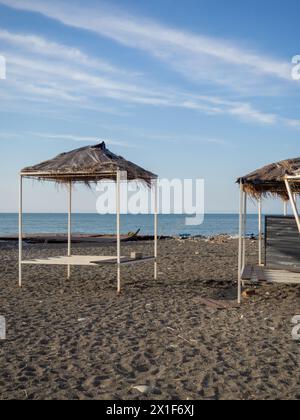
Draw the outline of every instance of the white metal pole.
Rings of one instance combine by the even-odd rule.
[[[287,216],[288,210],[288,201],[286,200],[284,200],[284,216]]]
[[[117,217],[117,293],[120,294],[121,292],[121,241],[120,222],[120,204],[121,206],[120,199],[120,191],[121,175],[119,169],[117,172],[116,197]]]
[[[241,181],[240,184],[240,200],[239,221],[239,239],[238,260],[238,302],[240,305],[241,301],[242,280],[242,278],[241,280],[242,272],[242,240],[243,220],[243,185]]]
[[[22,274],[23,246],[22,242],[23,240],[23,179],[22,175],[20,175],[19,184],[19,287],[22,287]]]
[[[248,193],[244,192],[244,199],[243,218],[243,259],[242,268],[244,269],[246,265],[246,236],[247,230],[246,232],[247,226],[247,194]]]
[[[69,197],[68,216],[68,257],[71,257],[72,253],[72,247],[71,243],[72,239],[72,181],[70,181],[69,184]],[[70,279],[71,275],[71,267],[72,266],[68,265],[67,274],[67,278]]]
[[[298,230],[300,234],[300,223],[299,214],[298,212],[296,203],[294,199],[294,195],[293,194],[289,183],[287,179],[285,179],[285,183],[290,200],[292,208],[294,214],[298,229]]]
[[[158,274],[158,265],[157,261],[158,255],[158,182],[156,179],[154,182],[154,190],[155,188],[154,195],[154,255],[155,259],[154,266],[154,279],[157,280]]]
[[[262,200],[260,197],[258,200],[258,220],[259,240],[259,244],[258,242],[259,248],[259,266],[260,266],[264,265],[262,263]]]

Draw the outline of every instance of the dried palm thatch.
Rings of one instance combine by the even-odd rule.
[[[107,149],[104,141],[101,144],[85,147],[71,151],[67,153],[63,153],[51,160],[46,161],[34,166],[25,168],[21,171],[21,175],[25,177],[41,180],[53,181],[57,183],[63,184],[71,182],[76,183],[84,183],[88,185],[103,180],[116,180],[117,171],[127,172],[127,179],[130,181],[134,180],[141,181],[150,186],[152,180],[158,177],[150,172],[119,156],[114,154]]]
[[[295,176],[300,175],[300,158],[295,159],[285,160],[268,165],[245,176],[238,179],[237,182],[243,184],[243,190],[255,198],[269,195],[278,196],[285,200],[289,199],[285,183],[285,176]],[[300,183],[296,182],[292,183],[294,193],[300,194]]]

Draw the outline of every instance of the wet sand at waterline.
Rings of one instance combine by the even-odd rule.
[[[122,268],[123,290],[121,296],[116,296],[116,266],[72,268],[72,280],[66,281],[66,267],[24,267],[24,287],[20,290],[17,286],[18,251],[16,245],[0,244],[0,315],[5,316],[7,324],[7,339],[0,342],[0,399],[278,399],[300,399],[300,343],[292,339],[292,317],[300,313],[300,286],[266,285],[256,288],[256,294],[245,301],[240,307],[236,306],[237,240],[226,239],[221,241],[189,240],[167,240],[159,242],[159,280],[153,281],[153,262]],[[65,246],[25,246],[25,258],[65,255]],[[115,255],[115,248],[110,246],[98,247],[76,246],[74,253],[92,255]],[[123,243],[123,254],[128,255],[133,250],[147,254],[152,250],[150,242]],[[257,258],[257,241],[248,241],[249,259],[255,262]],[[225,303],[224,308],[205,304],[205,297]]]

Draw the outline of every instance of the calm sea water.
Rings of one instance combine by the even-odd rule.
[[[191,235],[203,235],[208,236],[223,233],[234,235],[238,235],[238,215],[234,214],[206,214],[203,225],[195,226],[185,226],[185,215],[165,215],[159,216],[159,234],[169,236],[182,235],[186,234]],[[24,214],[24,232],[31,233],[66,233],[67,229],[67,215],[63,214]],[[101,233],[111,234],[115,233],[116,227],[116,219],[113,215],[81,214],[74,214],[72,225],[73,232],[82,233],[103,234]],[[153,234],[153,216],[145,215],[128,215],[121,217],[122,233],[126,233],[134,231],[140,228],[143,235]],[[0,213],[0,235],[13,235],[18,233],[18,214],[10,214]],[[249,215],[247,222],[247,234],[257,234],[257,215]]]

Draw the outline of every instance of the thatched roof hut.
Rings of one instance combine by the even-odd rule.
[[[296,176],[300,175],[300,158],[296,158],[294,159],[285,160],[268,165],[245,176],[238,178],[237,182],[243,184],[244,191],[256,198],[269,195],[279,196],[285,200],[289,200],[287,189],[285,183],[285,176]],[[290,183],[293,184],[293,192],[299,194],[300,192],[300,183]]]
[[[51,160],[46,161],[34,166],[25,168],[20,172],[19,193],[19,286],[22,287],[22,270],[24,265],[67,266],[67,279],[71,278],[71,266],[94,266],[114,264],[117,268],[117,293],[121,293],[121,265],[139,264],[154,261],[154,278],[157,279],[158,272],[157,267],[158,245],[158,189],[157,176],[120,156],[114,154],[107,149],[103,141],[101,144],[85,147],[61,154]],[[49,257],[43,259],[23,260],[23,182],[24,178],[52,181],[69,186],[68,214],[68,251],[67,256]],[[83,183],[88,184],[102,181],[111,180],[116,182],[116,233],[117,255],[98,255],[94,256],[84,255],[72,255],[72,199],[74,183]],[[154,215],[154,251],[152,255],[139,258],[122,256],[121,249],[121,188],[122,172],[126,172],[126,180],[144,182],[150,188],[154,189],[153,201]]]
[[[127,172],[127,178],[129,181],[136,180],[142,181],[149,185],[153,179],[157,179],[156,175],[127,160],[120,156],[116,155],[108,150],[104,142],[97,145],[84,147],[65,153],[59,155],[53,159],[41,163],[37,165],[25,168],[21,171],[21,175],[28,178],[36,178],[34,179],[53,181],[59,183],[80,182],[88,184],[93,182],[97,182],[103,180],[116,180],[116,175],[118,171],[122,171]]]

